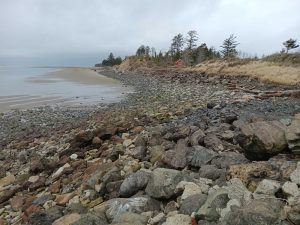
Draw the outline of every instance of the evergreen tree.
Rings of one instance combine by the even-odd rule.
[[[182,34],[179,34],[175,36],[172,40],[171,46],[170,48],[170,52],[174,60],[176,60],[180,59],[182,55],[182,51],[184,46],[184,39]]]
[[[198,39],[198,36],[197,32],[198,31],[192,30],[188,32],[187,35],[186,40],[187,46],[187,50],[190,50],[194,49],[197,45],[196,43]]]
[[[283,41],[283,45],[284,45],[286,49],[286,53],[288,53],[289,50],[296,48],[300,47],[299,46],[297,43],[297,40],[295,39],[290,38],[290,39],[284,42]]]
[[[221,48],[223,48],[223,50],[221,50],[221,52],[224,58],[229,58],[236,57],[238,52],[237,51],[236,47],[239,45],[236,40],[237,37],[232,34],[231,34],[229,38],[225,39]]]
[[[109,66],[120,65],[122,62],[122,58],[120,57],[115,58],[113,54],[114,53],[110,53],[107,59],[105,59],[102,61],[102,65],[105,66]]]

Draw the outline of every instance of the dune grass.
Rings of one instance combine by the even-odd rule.
[[[241,60],[229,61],[220,60],[216,61],[209,61],[198,65],[194,67],[186,68],[183,70],[205,73],[209,75],[217,75],[240,76],[247,76],[260,79],[260,80],[270,82],[281,84],[292,85],[300,84],[300,66],[293,66],[279,65],[281,64],[271,62],[258,60],[254,61]]]

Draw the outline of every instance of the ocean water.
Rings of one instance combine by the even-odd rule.
[[[94,104],[102,102],[116,102],[122,99],[124,90],[120,86],[103,84],[87,85],[82,83],[69,81],[60,77],[52,76],[50,77],[46,74],[60,70],[60,68],[48,68],[18,67],[14,67],[0,66],[0,112],[7,111],[11,109],[25,109],[37,106],[61,104],[70,106],[88,104]]]

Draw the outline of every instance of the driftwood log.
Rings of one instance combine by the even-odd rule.
[[[240,90],[247,93],[253,94],[255,98],[264,99],[272,97],[292,97],[299,98],[300,96],[300,89],[294,90],[280,90],[282,91],[276,90],[264,91],[253,89],[249,89],[233,86],[229,86],[228,88],[232,90]]]

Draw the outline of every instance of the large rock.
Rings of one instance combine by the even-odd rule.
[[[177,185],[180,181],[184,180],[184,178],[183,174],[179,171],[170,169],[158,168],[152,172],[152,173],[145,191],[150,196],[156,198],[165,198],[167,199],[173,196]]]
[[[198,211],[196,215],[199,219],[210,221],[217,221],[219,220],[222,209],[226,208],[227,203],[230,199],[229,200],[228,192],[226,189],[220,188],[215,191],[209,194],[207,199],[205,203]]]
[[[205,194],[194,194],[184,199],[181,203],[181,204],[179,212],[182,214],[190,215],[194,212],[197,212],[201,206],[205,203],[207,199],[207,195]]]
[[[219,154],[219,156],[211,160],[213,161],[210,163],[218,167],[219,168],[227,168],[232,165],[235,165],[249,162],[249,160],[245,158],[245,157],[243,154],[235,152],[223,152]]]
[[[127,198],[122,198],[112,199],[103,203],[99,205],[94,208],[96,213],[96,215],[105,213],[105,216],[109,219],[107,220],[111,220],[124,213],[128,212],[139,213],[158,210],[160,209],[160,202],[151,198],[142,196],[143,197]]]
[[[218,154],[212,150],[206,148],[202,146],[195,146],[189,150],[187,157],[188,161],[188,164],[194,167],[200,167],[207,164],[214,158],[218,156]]]
[[[132,195],[138,191],[146,187],[147,184],[151,173],[145,170],[140,170],[137,172],[132,174],[124,180],[120,188],[120,195],[124,197],[128,197]]]
[[[264,179],[258,185],[254,193],[254,195],[257,199],[258,198],[262,195],[262,196],[267,195],[269,195],[275,197],[275,193],[278,192],[281,187],[280,183],[279,182],[274,180]]]
[[[241,131],[241,134],[237,136],[237,140],[240,145],[244,149],[246,157],[251,160],[265,160],[277,154],[282,152],[287,149],[287,141],[285,136],[286,126],[278,121],[269,121],[271,122],[263,121],[258,122],[245,124],[240,127]]]
[[[293,120],[290,126],[289,125],[286,131],[285,136],[287,140],[289,149],[295,154],[298,155],[300,155],[300,119]]]
[[[237,207],[232,207],[230,212],[224,217],[222,225],[259,225],[278,225],[282,224],[280,216],[281,216],[281,212],[283,207],[283,203],[279,199],[267,198],[265,199],[257,199],[253,200],[248,204],[239,208]]]
[[[178,141],[176,146],[175,149],[175,153],[170,163],[170,165],[174,168],[178,169],[182,169],[187,166],[187,161],[186,156],[189,149],[187,146],[187,140],[183,139],[182,139]]]

